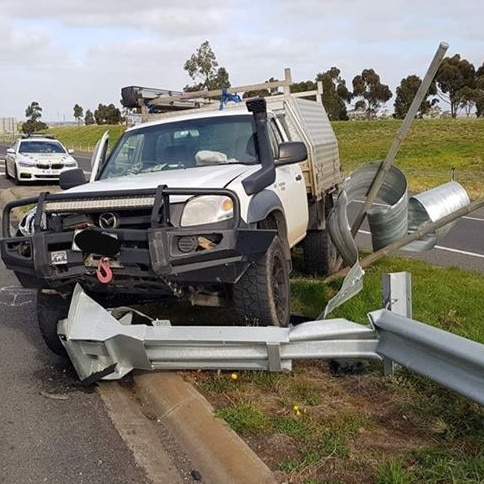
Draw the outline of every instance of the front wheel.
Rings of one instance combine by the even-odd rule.
[[[12,177],[9,172],[8,167],[8,163],[6,159],[5,162],[5,178],[7,179],[11,179]]]
[[[70,304],[70,298],[65,298],[57,294],[44,293],[41,289],[37,291],[37,315],[39,328],[42,336],[46,344],[51,351],[60,356],[66,357],[67,353],[60,340],[57,330],[58,321],[67,317]]]
[[[284,255],[284,250],[280,238],[276,236],[269,248],[262,258],[250,266],[244,275],[233,287],[233,301],[237,314],[250,324],[258,324],[262,326],[279,326],[284,327],[288,326],[290,317],[290,298],[289,267]]]
[[[18,176],[18,173],[16,164],[14,164],[14,168],[13,181],[16,185],[18,185],[20,184],[20,180]]]

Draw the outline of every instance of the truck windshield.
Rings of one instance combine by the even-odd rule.
[[[100,178],[108,178],[155,171],[181,169],[203,166],[235,163],[254,164],[259,163],[257,145],[253,117],[249,114],[199,118],[147,126],[126,132],[117,144],[108,159],[102,171]]]

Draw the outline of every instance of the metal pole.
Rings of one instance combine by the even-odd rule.
[[[352,227],[352,235],[355,237],[366,215],[369,208],[376,198],[386,176],[395,158],[400,146],[410,127],[412,122],[418,111],[422,102],[426,96],[431,83],[434,78],[438,68],[448,48],[448,44],[442,41],[437,50],[426,74],[422,82],[405,117],[403,123],[394,139],[389,151],[376,176],[361,210],[356,218]]]

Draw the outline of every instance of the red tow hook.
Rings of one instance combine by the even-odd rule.
[[[106,284],[110,283],[113,278],[113,274],[109,264],[109,258],[105,257],[103,257],[99,260],[98,267],[98,268],[96,272],[96,275],[98,279],[101,283]]]

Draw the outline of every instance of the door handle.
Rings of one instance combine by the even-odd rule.
[[[302,179],[302,175],[300,174],[298,174],[295,178],[296,181],[300,181]]]

